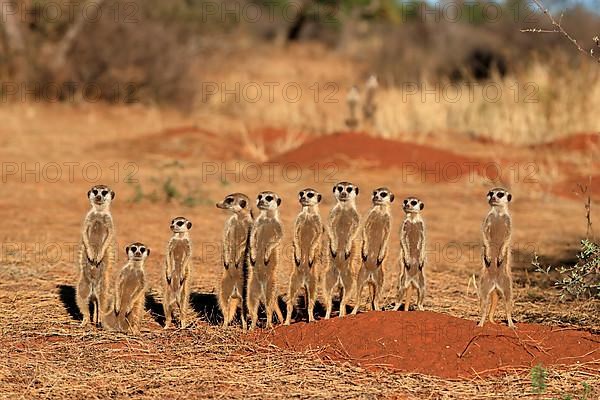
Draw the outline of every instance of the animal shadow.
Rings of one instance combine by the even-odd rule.
[[[190,304],[193,309],[201,320],[205,321],[211,325],[220,325],[223,321],[223,315],[219,307],[216,293],[210,293],[192,292],[190,296]]]
[[[150,312],[150,314],[152,317],[159,325],[164,327],[166,318],[165,318],[163,306],[161,302],[157,301],[156,295],[148,291],[145,295],[145,309]]]
[[[81,321],[83,317],[77,305],[76,298],[76,290],[74,286],[61,284],[62,285],[57,285],[60,300],[68,313],[72,319]]]

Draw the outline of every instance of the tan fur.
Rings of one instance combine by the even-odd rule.
[[[252,266],[248,284],[248,295],[247,299],[251,322],[250,329],[254,329],[258,321],[258,309],[261,302],[265,305],[267,317],[267,328],[272,327],[273,312],[277,314],[279,321],[283,323],[283,317],[278,304],[275,286],[275,272],[280,262],[280,247],[283,235],[283,228],[278,216],[278,206],[281,199],[273,192],[260,192],[257,202],[260,214],[252,226],[250,241],[250,258]],[[273,199],[269,201],[264,200],[269,197]]]
[[[169,328],[174,315],[175,308],[178,308],[180,325],[184,329],[187,325],[187,317],[189,313],[189,287],[191,278],[192,256],[192,244],[188,233],[191,228],[191,222],[181,216],[172,220],[171,227],[173,234],[167,245],[165,266],[163,278],[164,291],[163,292],[163,306],[165,317],[165,328]],[[178,223],[184,224],[177,227]]]
[[[379,188],[374,191],[373,198],[373,205],[366,217],[362,230],[362,239],[361,256],[362,262],[357,277],[355,291],[355,304],[352,314],[357,314],[359,307],[361,293],[365,285],[368,285],[370,294],[369,303],[369,308],[375,310],[380,310],[379,299],[383,288],[384,276],[383,263],[387,255],[391,228],[392,218],[390,205],[394,198],[393,194],[386,188]],[[385,193],[385,197],[381,198],[380,193]]]
[[[309,322],[314,322],[314,309],[317,292],[317,268],[321,261],[321,246],[324,227],[319,213],[318,204],[321,200],[321,195],[312,189],[304,189],[300,194],[300,202],[302,206],[302,210],[296,218],[294,228],[293,247],[294,267],[290,279],[287,302],[287,312],[285,324],[290,325],[293,308],[297,297],[301,290],[305,290]],[[307,197],[310,192],[311,198]]]
[[[410,197],[404,200],[404,210],[406,214],[401,228],[400,237],[400,255],[399,262],[400,272],[397,295],[397,300],[394,310],[397,311],[403,302],[405,311],[409,310],[413,290],[417,291],[417,310],[424,310],[423,304],[426,292],[425,263],[426,263],[425,250],[426,233],[425,224],[421,216],[420,212],[424,206],[419,199]]]
[[[479,280],[479,292],[481,312],[481,318],[478,325],[483,326],[488,315],[490,322],[494,323],[494,315],[499,295],[504,298],[507,317],[509,327],[515,327],[512,318],[512,288],[511,265],[511,250],[512,220],[508,210],[508,203],[513,196],[503,188],[493,188],[488,195],[491,208],[482,225],[483,244],[482,267]],[[500,192],[504,193],[501,199],[495,196]]]
[[[248,240],[253,221],[250,202],[248,197],[240,192],[228,195],[222,202],[216,204],[218,208],[230,210],[232,214],[225,223],[222,244],[222,259],[224,268],[221,280],[221,285],[218,299],[220,308],[224,317],[223,325],[228,326],[234,319],[238,309],[241,309],[242,329],[247,330],[247,323],[244,309],[245,301],[244,296],[245,274],[244,270],[248,268],[249,241]]]
[[[145,288],[146,283],[145,279],[144,264],[146,255],[142,258],[134,258],[129,250],[131,246],[144,246],[140,243],[135,243],[127,247],[127,252],[129,256],[129,260],[121,270],[118,277],[113,301],[108,311],[105,316],[105,324],[107,329],[137,335],[140,333],[140,328],[142,316],[144,312]]]
[[[82,325],[85,326],[91,322],[99,326],[102,322],[102,317],[107,307],[107,302],[109,279],[115,260],[115,231],[110,206],[114,193],[107,187],[103,185],[96,185],[88,193],[88,198],[92,207],[85,217],[82,229],[82,237],[80,245],[79,258],[80,275],[77,290],[76,302],[83,317]],[[98,196],[103,198],[99,203],[95,202],[96,196],[91,192],[98,191]],[[94,313],[90,316],[90,302]],[[102,196],[101,192],[107,192],[110,194]]]
[[[359,229],[359,215],[356,209],[355,198],[359,189],[348,182],[342,182],[334,186],[334,193],[338,202],[330,212],[328,221],[329,225],[329,265],[324,275],[324,294],[326,305],[326,312],[325,319],[329,319],[332,313],[334,292],[339,287],[341,291],[340,308],[339,316],[343,317],[346,313],[346,307],[354,279],[354,265],[359,257],[356,239]],[[347,196],[347,188],[355,189]],[[338,186],[344,188],[341,192],[337,191]],[[344,192],[346,193],[343,198],[338,197]]]

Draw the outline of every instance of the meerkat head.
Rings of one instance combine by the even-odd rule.
[[[280,205],[282,200],[276,193],[268,191],[263,191],[258,194],[257,199],[257,207],[261,210],[276,210]]]
[[[315,190],[311,188],[307,188],[302,190],[298,193],[299,199],[300,204],[304,207],[305,206],[314,206],[321,202],[322,197],[320,193]]]
[[[395,198],[394,194],[387,188],[385,187],[381,187],[376,189],[373,191],[372,201],[373,205],[378,205],[389,204],[393,202]]]
[[[404,212],[408,214],[411,213],[416,213],[417,214],[421,212],[424,208],[424,204],[422,201],[415,197],[409,197],[403,200],[403,208]]]
[[[146,259],[150,254],[150,249],[142,243],[136,242],[126,247],[126,253],[129,260],[136,261],[142,261]]]
[[[351,183],[347,182],[338,182],[333,188],[333,192],[335,197],[338,202],[354,201],[359,192],[359,188]]]
[[[503,188],[498,187],[492,189],[487,193],[488,203],[492,206],[507,206],[512,199],[512,194],[507,191],[507,190]]]
[[[360,99],[360,95],[357,87],[356,86],[352,86],[352,87],[349,91],[346,98],[347,103],[352,105],[358,103]]]
[[[239,193],[234,193],[226,196],[223,201],[216,204],[216,207],[223,209],[230,210],[235,213],[238,213],[242,211],[247,210],[250,204],[250,200],[245,194]]]
[[[189,220],[184,217],[176,217],[171,221],[170,228],[173,233],[183,233],[187,232],[192,228],[192,224]]]
[[[95,208],[103,208],[110,205],[115,196],[115,193],[108,186],[104,185],[96,185],[89,190],[87,194],[91,205]]]

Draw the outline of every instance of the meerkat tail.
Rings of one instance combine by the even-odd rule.
[[[495,323],[494,317],[499,297],[497,291],[493,290],[490,296],[491,298],[491,303],[490,305],[488,319],[489,317],[489,322],[494,323]]]

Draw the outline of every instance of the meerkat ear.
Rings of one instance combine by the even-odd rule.
[[[334,194],[336,191],[336,186],[333,186],[333,190],[332,190]]]
[[[357,196],[359,193],[359,188],[357,187],[355,187],[355,192]]]
[[[507,199],[509,203],[512,199],[512,194],[509,193],[507,196]]]
[[[396,195],[392,194],[390,196],[390,202],[394,202],[395,196]]]
[[[189,221],[188,220],[187,226],[188,230],[192,228],[192,223]]]
[[[129,252],[130,247],[128,246],[126,246],[125,251],[127,255]]]
[[[111,191],[111,200],[114,200],[115,196],[115,192],[113,191]]]
[[[246,200],[242,200],[244,199],[240,200],[239,204],[241,208],[245,208],[247,204]]]
[[[318,193],[317,198],[318,203],[320,203],[322,199],[322,195],[320,193],[319,195]]]
[[[281,198],[278,198],[277,200],[277,204],[279,207],[282,201]]]
[[[150,249],[148,248],[146,248],[147,256],[151,255],[150,254]]]
[[[89,198],[91,193],[91,191],[90,189],[87,193],[87,197]]]
[[[424,204],[422,201],[420,205],[420,210],[423,210],[424,208]]]

